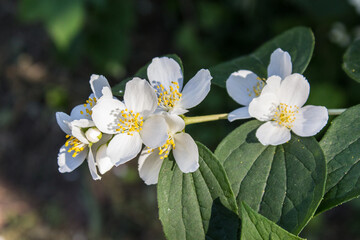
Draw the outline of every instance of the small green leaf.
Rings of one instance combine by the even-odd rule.
[[[303,138],[293,135],[288,143],[277,146],[263,146],[257,139],[255,135],[257,129],[262,123],[256,120],[253,120],[242,125],[229,134],[219,145],[215,152],[215,154],[224,166],[239,206],[243,200],[259,213],[273,221],[291,233],[298,234],[308,222],[315,212],[323,196],[326,174],[326,162],[322,151],[318,143],[313,137],[309,138]]]
[[[128,81],[132,79],[133,78],[126,78],[112,88],[112,91],[115,96],[123,96],[125,90],[125,86]],[[144,66],[139,69],[133,77],[138,77],[143,79],[147,79],[147,68],[151,61]],[[169,54],[164,56],[164,57],[168,57],[173,59],[177,62],[178,62],[183,72],[184,72],[182,62],[180,58],[175,54]]]
[[[223,168],[217,159],[204,145],[197,143],[199,151],[199,161],[200,167],[196,172],[185,174],[180,171],[174,160],[165,159],[160,172],[158,184],[158,195],[159,215],[166,237],[171,240],[180,239],[238,239],[237,234],[239,226],[239,222],[237,212],[238,211],[234,196],[225,172]]]
[[[320,145],[324,152],[328,167],[327,172],[327,179],[324,199],[321,203],[318,210],[319,213],[332,208],[359,196],[360,194],[360,123],[359,119],[360,113],[360,105],[357,105],[348,109],[334,120],[320,143]]]
[[[349,47],[344,55],[343,62],[343,66],[342,64],[343,69],[347,74],[348,76],[358,82],[360,82],[360,40],[358,40],[353,43]]]
[[[56,46],[59,50],[67,50],[70,44],[81,29],[84,23],[85,16],[85,12],[84,10],[85,6],[81,0],[73,1],[75,0],[69,0],[65,1],[61,1],[62,6],[63,6],[59,12],[46,22],[46,28],[54,42]]]
[[[303,73],[311,59],[314,47],[314,37],[312,32],[309,28],[303,27],[297,27],[287,31],[267,42],[250,55],[240,57],[210,68],[210,71],[213,77],[212,83],[213,83],[221,87],[225,87],[225,83],[230,74],[241,69],[246,70],[251,70],[259,76],[264,78],[267,77],[267,68],[270,61],[270,55],[275,49],[279,48],[290,53],[293,66],[293,73]]]
[[[289,240],[300,240],[302,239],[288,232],[277,225],[252,209],[244,202],[241,203],[240,211],[242,223],[241,224],[241,239],[245,240],[252,239],[261,239],[282,240],[284,239]]]

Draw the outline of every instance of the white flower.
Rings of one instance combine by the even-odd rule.
[[[272,76],[267,81],[267,85],[264,87],[260,96],[253,99],[249,106],[249,112],[251,116],[256,118],[261,121],[268,121],[257,129],[256,134],[259,141],[264,145],[277,145],[282,144],[290,140],[291,136],[290,129],[296,134],[303,137],[313,136],[321,130],[326,124],[328,120],[328,113],[326,108],[321,106],[313,106],[309,105],[304,107],[303,106],[307,100],[309,94],[310,88],[308,81],[300,74],[293,74],[288,76],[283,80],[278,76]]]
[[[161,115],[166,119],[168,127],[168,138],[165,144],[160,147],[153,149],[145,147],[142,151],[139,160],[138,168],[140,177],[149,185],[158,183],[158,177],[163,160],[168,156],[171,150],[173,150],[173,155],[177,164],[182,172],[187,173],[196,171],[199,166],[199,157],[197,145],[189,134],[182,132],[185,126],[184,120],[180,117],[174,114],[169,114],[165,113]]]
[[[94,127],[94,123],[86,119],[73,120],[72,116],[58,111],[55,116],[60,127],[66,134],[67,139],[64,145],[60,149],[58,157],[59,172],[63,173],[67,172],[71,172],[83,163],[84,160],[87,159],[90,172],[94,180],[100,180],[101,178],[97,171],[96,166],[98,167],[101,174],[105,173],[104,169],[109,167],[108,163],[99,158],[94,157],[97,153],[98,148],[106,143],[112,137],[109,135],[103,134]],[[93,132],[91,138],[87,138],[89,130]],[[89,128],[87,131],[83,130]],[[97,135],[93,133],[98,133]]]
[[[252,100],[260,95],[262,90],[265,85],[265,79],[261,79],[254,73],[250,71],[246,70],[239,70],[239,71],[232,73],[226,82],[226,88],[229,95],[238,103],[245,106],[233,111],[229,113],[228,120],[231,122],[238,119],[244,119],[252,117],[249,115],[248,106]],[[270,59],[270,63],[267,69],[268,77],[275,75],[283,79],[288,76],[292,73],[292,67],[291,58],[288,52],[282,50],[278,47],[271,55]]]
[[[61,112],[56,112],[56,119],[61,129],[67,134],[65,144],[60,149],[58,156],[58,160],[59,170],[61,173],[70,172],[77,168],[87,158],[90,172],[94,180],[102,179],[97,172],[96,166],[101,174],[103,174],[114,165],[110,166],[109,162],[105,161],[106,157],[101,155],[98,150],[100,148],[104,145],[106,146],[106,142],[111,139],[111,135],[103,134],[96,128],[94,123],[91,118],[92,110],[96,103],[98,98],[102,97],[102,92],[112,92],[108,83],[105,77],[97,75],[92,75],[90,81],[90,85],[93,91],[86,103],[76,106],[71,112],[70,116]],[[95,160],[94,156],[95,154],[100,155]]]
[[[180,115],[186,113],[191,108],[198,105],[206,96],[209,92],[212,78],[209,71],[205,69],[201,69],[185,86],[182,90],[183,82],[183,74],[180,66],[174,59],[166,57],[161,58],[154,58],[147,69],[147,73],[150,84],[155,88],[158,98],[158,104],[161,109],[170,112],[170,113]]]
[[[124,103],[118,100],[113,98],[111,92],[103,92],[103,96],[98,100],[96,105],[92,108],[92,117],[95,124],[100,131],[110,134],[116,134],[109,143],[106,151],[107,155],[116,166],[124,163],[132,159],[141,151],[142,143],[149,147],[154,148],[161,146],[167,141],[167,126],[163,117],[152,115],[157,107],[157,98],[155,93],[147,81],[135,77],[126,84],[124,96]]]

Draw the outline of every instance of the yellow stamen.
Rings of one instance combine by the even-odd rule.
[[[178,102],[179,101],[182,95],[178,90],[179,88],[178,83],[173,81],[169,88],[170,89],[165,89],[163,85],[161,83],[155,90],[157,91],[158,99],[158,105],[163,108],[168,109],[170,109],[174,107],[177,101]]]
[[[296,114],[298,113],[299,107],[295,106],[297,105],[292,106],[282,103],[280,103],[275,112],[272,120],[276,122],[281,126],[283,126],[289,129],[290,129],[293,127],[293,123],[296,119]]]
[[[143,118],[142,116],[141,118],[139,113],[135,113],[131,110],[132,111],[128,111],[127,109],[123,110],[122,109],[121,114],[119,120],[118,118],[119,123],[117,125],[119,128],[115,130],[121,133],[127,133],[127,134],[132,136],[133,134],[133,132],[139,132],[143,129],[141,128],[143,125]]]
[[[85,149],[86,145],[87,144],[83,143],[76,138],[72,136],[66,135],[67,141],[65,142],[65,146],[67,147],[71,146],[70,147],[67,152],[69,153],[73,152],[72,157],[75,157],[81,152]]]

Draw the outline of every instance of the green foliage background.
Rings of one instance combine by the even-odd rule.
[[[58,149],[63,143],[63,134],[57,127],[53,117],[55,111],[68,111],[87,97],[89,92],[88,82],[90,74],[97,73],[105,75],[113,85],[133,75],[153,57],[175,53],[181,57],[184,65],[185,81],[189,79],[201,68],[208,68],[231,59],[251,53],[266,41],[295,26],[305,26],[311,28],[316,40],[313,57],[304,74],[312,85],[308,104],[323,105],[329,108],[348,107],[360,103],[359,84],[349,78],[342,69],[343,56],[349,44],[359,37],[359,15],[349,1],[339,0],[289,0],[247,0],[201,1],[103,0],[5,0],[0,3],[1,34],[0,41],[0,142],[0,185],[14,192],[15,198],[25,199],[27,210],[16,210],[4,216],[3,224],[0,223],[0,234],[9,239],[48,239],[55,235],[60,239],[67,239],[77,234],[96,239],[159,239],[164,238],[157,214],[156,189],[144,185],[138,177],[136,161],[104,176],[101,182],[92,182],[85,166],[73,173],[64,176],[57,172],[56,156]],[[301,237],[312,239],[360,239],[359,224],[360,203],[356,200],[333,211],[320,215],[312,221]],[[186,131],[213,151],[223,138],[243,121],[219,121],[188,126]],[[213,85],[209,97],[189,114],[198,115],[228,112],[238,107],[223,88]],[[343,69],[351,76],[353,65],[348,69],[344,64]],[[351,59],[352,55],[348,53],[345,58]],[[323,132],[316,138],[321,139]]]

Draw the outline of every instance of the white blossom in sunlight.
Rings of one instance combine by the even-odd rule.
[[[291,136],[290,130],[300,136],[305,137],[312,136],[319,132],[326,124],[328,120],[328,112],[325,107],[308,105],[303,107],[309,96],[310,86],[307,80],[301,74],[293,74],[288,76],[283,80],[278,76],[272,76],[267,80],[267,84],[263,89],[259,97],[253,99],[249,106],[249,112],[251,116],[261,121],[267,121],[256,130],[256,135],[259,141],[264,145],[277,145],[282,144],[290,140]]]
[[[183,88],[183,75],[181,67],[174,59],[166,57],[159,58],[154,58],[147,69],[147,73],[150,84],[154,87],[157,94],[158,104],[159,108],[170,113],[180,115],[186,113],[189,109],[194,107],[201,103],[210,91],[211,81],[212,77],[207,69],[200,69],[197,73]]]
[[[58,156],[58,160],[59,170],[61,173],[70,172],[80,166],[85,159],[87,159],[90,172],[94,180],[99,180],[101,178],[97,171],[97,167],[102,175],[113,166],[110,161],[106,161],[106,157],[98,154],[98,149],[105,145],[106,147],[106,142],[111,139],[111,135],[103,134],[100,130],[96,128],[94,123],[91,118],[92,110],[96,103],[98,98],[102,97],[102,90],[105,89],[111,90],[108,82],[105,77],[97,75],[92,75],[90,81],[90,85],[93,92],[85,103],[77,106],[71,111],[70,116],[62,112],[57,112],[56,115],[57,122],[60,127],[66,134],[67,139],[64,145],[60,149]],[[99,157],[95,157],[95,155],[99,155]]]
[[[113,164],[117,166],[126,162],[134,158],[140,152],[143,143],[147,146],[153,148],[159,147],[165,143],[167,139],[167,126],[164,118],[153,114],[157,107],[157,96],[153,89],[146,80],[135,78],[126,83],[124,98],[124,102],[114,98],[111,92],[107,89],[103,89],[103,95],[92,109],[92,118],[97,128],[104,133],[110,134],[114,134],[108,145],[106,150],[102,149],[106,154]]]
[[[163,160],[168,157],[171,149],[175,160],[180,170],[185,173],[193,172],[197,170],[199,166],[199,157],[197,145],[190,135],[184,132],[183,131],[185,124],[184,120],[180,117],[174,114],[163,113],[162,115],[165,119],[168,127],[168,138],[165,144],[160,147],[154,149],[146,147],[143,149],[139,158],[139,163],[138,167],[140,176],[147,185],[158,183],[158,177]]]
[[[226,81],[226,88],[229,95],[238,103],[244,106],[237,109],[229,113],[228,120],[231,122],[238,119],[242,119],[251,118],[249,114],[248,107],[251,101],[255,98],[259,96],[266,83],[266,79],[262,79],[252,72],[248,70],[239,70],[239,71],[232,73]],[[272,53],[270,58],[270,62],[267,69],[268,77],[275,75],[283,79],[288,76],[292,73],[292,66],[291,57],[288,52],[281,50],[283,49],[278,48]]]

